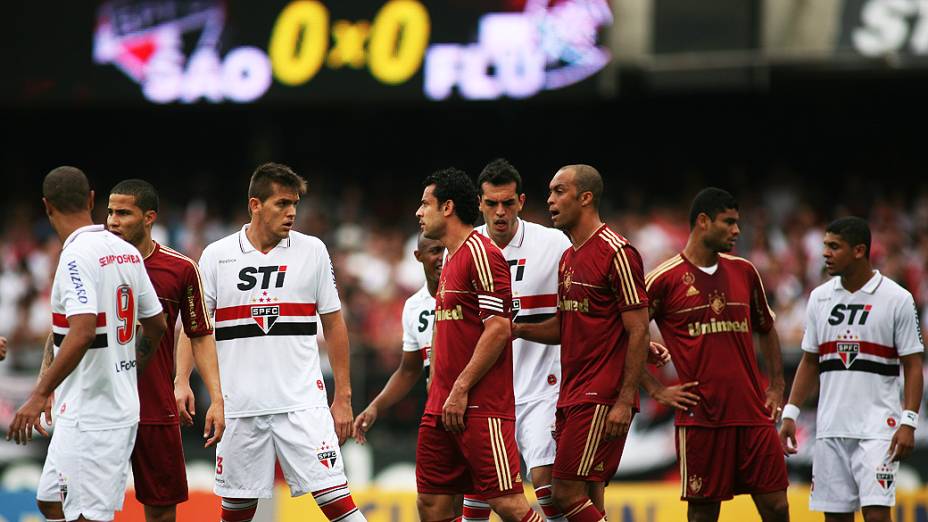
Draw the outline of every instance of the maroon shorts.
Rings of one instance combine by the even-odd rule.
[[[139,425],[136,442],[132,453],[131,460],[135,484],[136,498],[140,503],[150,506],[166,506],[180,504],[188,499],[188,491],[185,462],[179,425]]]
[[[461,433],[453,433],[444,429],[440,416],[425,414],[419,427],[416,456],[417,492],[429,494],[473,494],[485,499],[523,492],[522,480],[519,472],[520,460],[515,438],[515,421],[496,418],[465,416],[465,430]]]
[[[765,426],[699,427],[695,426],[679,426],[676,430],[676,443],[681,479],[681,500],[714,502],[728,500],[739,494],[764,494],[788,489],[788,481],[785,459],[775,428],[769,425]]]
[[[604,434],[606,417],[611,407],[603,404],[584,403],[557,408],[554,438],[556,442],[556,455],[553,467],[553,477],[560,479],[593,482],[609,481],[614,475],[618,467],[624,447],[626,437],[605,440]]]

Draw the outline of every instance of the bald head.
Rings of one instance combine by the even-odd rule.
[[[592,201],[594,208],[598,208],[603,192],[603,181],[601,175],[594,167],[584,164],[575,164],[562,167],[560,171],[571,171],[574,175],[574,183],[577,189],[578,196],[585,192],[591,192],[593,197]]]
[[[441,246],[440,241],[433,239],[426,238],[421,232],[418,236],[417,247],[417,251],[424,252],[432,246],[437,245]]]
[[[69,166],[62,166],[54,169],[47,174],[43,182],[43,198],[59,212],[65,214],[72,214],[89,210],[90,189],[88,180],[84,173],[78,168]]]

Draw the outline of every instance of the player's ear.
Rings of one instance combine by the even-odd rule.
[[[89,193],[87,207],[89,211],[92,211],[94,207],[95,195],[95,194],[94,190],[90,190]]]
[[[145,226],[152,226],[157,217],[157,212],[153,210],[149,210],[143,213],[143,219]]]
[[[421,263],[422,262],[421,255],[420,251],[417,249],[415,250],[414,251],[414,256],[417,261]]]
[[[448,217],[454,214],[454,200],[449,199],[442,203],[442,212],[443,216]]]
[[[252,197],[248,200],[249,215],[252,215],[260,209],[262,202],[258,198]]]
[[[865,259],[867,256],[867,247],[863,244],[858,244],[853,247],[853,255],[855,259]]]
[[[526,200],[526,196],[523,192],[523,194],[519,194],[518,198],[520,209],[524,206]]]
[[[52,204],[44,197],[43,196],[42,200],[45,211],[47,216],[51,216],[54,210],[54,208]]]

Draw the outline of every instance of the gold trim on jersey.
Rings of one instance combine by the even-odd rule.
[[[663,274],[679,265],[679,264],[683,263],[683,257],[678,253],[676,256],[672,257],[659,265],[645,276],[645,287],[646,291],[649,290],[654,281]]]
[[[585,446],[581,458],[577,473],[578,476],[585,476],[589,474],[595,456],[605,428],[605,421],[609,408],[605,405],[597,404],[595,407]]]
[[[466,241],[467,244],[472,254],[475,265],[485,291],[490,292],[494,292],[494,283],[492,271],[484,245],[476,236],[472,235]]]
[[[614,249],[615,253],[613,257],[613,262],[616,268],[625,303],[631,305],[640,303],[640,299],[635,289],[634,280],[627,257],[623,247],[629,243],[620,238],[613,232],[606,227],[600,232],[600,237],[609,245]]]
[[[686,426],[681,426],[676,429],[678,429],[678,440],[679,462],[681,489],[681,497],[686,497],[687,487],[687,473],[686,450]]]
[[[668,315],[673,314],[679,314],[710,308],[711,304],[706,304],[697,306],[691,307],[678,310],[668,311],[664,312]],[[725,306],[734,306],[745,307],[750,306],[746,303],[736,302],[728,302]]]
[[[506,447],[501,428],[501,420],[497,418],[487,418],[491,445],[498,481],[500,491],[505,491],[512,488],[512,481]]]
[[[188,262],[194,269],[201,299],[202,313],[204,319],[209,330],[214,330],[214,325],[206,303],[206,295],[204,291],[201,275],[197,263],[187,256],[179,252],[165,246],[159,244],[163,253]]]
[[[765,303],[767,307],[768,312],[775,322],[776,320],[776,313],[769,307],[769,302],[766,298],[766,293],[763,281],[755,265],[747,259],[727,254],[719,253],[720,256],[726,259],[740,261],[747,263],[755,272],[757,276],[760,285],[760,289],[764,296]]]

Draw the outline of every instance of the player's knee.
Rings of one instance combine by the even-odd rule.
[[[176,507],[172,505],[173,506],[145,506],[145,518],[146,522],[175,522]]]
[[[881,506],[866,506],[862,508],[863,518],[865,522],[891,522],[891,510],[889,507]]]
[[[36,502],[39,510],[46,519],[53,520],[64,520],[63,508],[61,502],[56,502],[37,500]]]
[[[572,506],[585,499],[585,495],[580,491],[571,488],[555,485],[552,490],[552,499],[555,505],[562,513]]]
[[[787,522],[789,519],[789,508],[787,498],[784,496],[771,502],[766,505],[762,514],[762,518],[764,522]]]
[[[708,503],[688,502],[688,522],[716,522],[718,519],[720,511],[720,502]]]
[[[492,510],[504,520],[512,520],[519,521],[530,508],[523,494],[512,494],[486,500]]]

